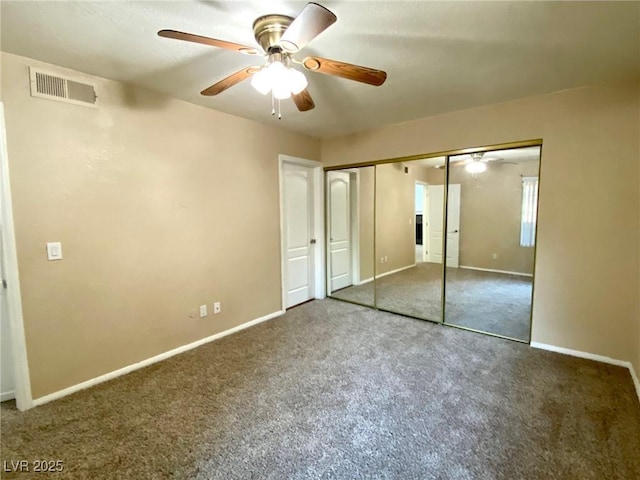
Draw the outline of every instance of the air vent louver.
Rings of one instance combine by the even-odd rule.
[[[31,95],[34,97],[45,98],[78,105],[90,106],[95,107],[97,100],[94,86],[89,84],[79,82],[31,67],[30,69],[31,87]]]

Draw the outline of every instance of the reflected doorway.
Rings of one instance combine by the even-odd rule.
[[[373,231],[374,201],[374,183],[375,171],[374,167],[364,167],[343,170],[329,171],[326,176],[327,268],[327,294],[335,298],[369,306],[374,306],[374,238]]]

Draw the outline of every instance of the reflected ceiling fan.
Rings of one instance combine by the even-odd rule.
[[[451,167],[460,167],[464,166],[465,170],[470,173],[475,174],[481,173],[487,170],[487,166],[489,163],[496,162],[502,164],[508,164],[517,165],[513,162],[505,162],[503,158],[488,156],[484,157],[484,152],[476,152],[469,155],[470,159],[462,159],[457,162],[451,164]]]
[[[264,95],[272,93],[272,114],[276,113],[275,107],[278,100],[278,117],[280,119],[279,101],[291,97],[300,111],[307,111],[316,107],[307,89],[307,80],[303,73],[293,66],[302,65],[306,70],[335,76],[376,86],[380,86],[386,81],[387,73],[383,71],[319,57],[309,56],[300,61],[292,56],[302,49],[311,41],[335,22],[338,18],[330,11],[317,3],[309,2],[297,17],[275,14],[264,15],[256,19],[253,24],[254,36],[261,48],[253,47],[208,37],[172,30],[159,30],[158,35],[162,37],[193,42],[236,51],[248,55],[267,57],[263,65],[245,67],[205,89],[200,94],[207,96],[217,95],[229,88],[249,78],[253,87]]]

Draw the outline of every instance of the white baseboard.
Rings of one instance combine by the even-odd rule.
[[[280,310],[237,326],[227,330],[182,346],[128,366],[119,369],[89,380],[33,400],[33,405],[38,406],[61,398],[71,394],[140,369],[203,345],[263,322],[277,317],[282,315],[286,312]]]
[[[15,391],[8,391],[6,392],[2,392],[0,395],[0,402],[5,402],[3,401],[11,400],[15,398]]]
[[[629,369],[635,386],[639,401],[640,401],[640,382],[633,365],[629,361]]]
[[[415,267],[417,264],[415,263],[410,265],[409,265],[391,271],[376,275],[375,278],[377,279],[390,275]],[[373,277],[370,277],[364,280],[363,280],[359,283],[356,285],[362,285],[370,282],[373,281]]]
[[[529,277],[533,277],[533,274],[517,272],[500,270],[492,269],[481,268],[468,266],[464,266],[460,265],[459,268],[472,270],[489,272],[496,273],[511,275],[524,276]]]
[[[536,342],[531,342],[530,346],[534,348],[550,351],[563,354],[596,361],[628,368],[634,384],[639,402],[640,400],[640,383],[632,363],[628,361],[625,361],[581,351],[574,350]]]
[[[416,263],[413,263],[413,264],[402,267],[391,271],[380,274],[376,276],[376,279],[391,275],[412,268],[416,267]]]

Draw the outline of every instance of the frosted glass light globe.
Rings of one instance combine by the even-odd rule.
[[[485,162],[479,161],[470,161],[472,162],[466,164],[465,166],[465,170],[470,173],[472,173],[472,174],[485,172],[487,170],[487,166]]]
[[[304,74],[297,70],[293,69],[289,69],[288,76],[288,83],[290,90],[293,94],[298,94],[304,90],[307,86],[308,82]]]
[[[274,84],[272,91],[275,98],[280,100],[289,98],[291,95],[291,91],[286,82],[283,82]]]
[[[276,61],[262,68],[252,76],[251,85],[258,91],[264,95],[272,91],[274,97],[281,100],[288,98],[293,94],[298,94],[304,90],[308,84],[306,77],[303,73],[292,68],[287,68],[282,62]]]
[[[271,89],[271,79],[267,69],[263,68],[257,72],[252,76],[251,83],[252,87],[265,96]]]

